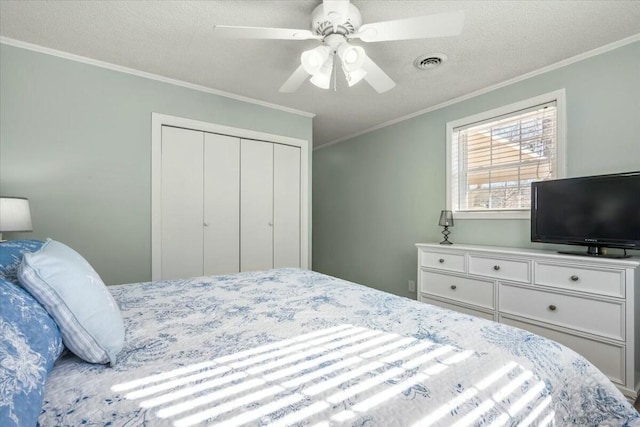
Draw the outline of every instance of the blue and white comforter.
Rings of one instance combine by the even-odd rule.
[[[271,271],[109,287],[121,308],[126,327],[126,343],[115,368],[85,363],[70,355],[58,360],[47,382],[44,407],[39,420],[41,426],[174,426],[299,425],[330,426],[499,426],[554,425],[607,426],[640,425],[639,415],[607,378],[582,357],[555,342],[518,329],[434,307],[313,272],[293,269]]]

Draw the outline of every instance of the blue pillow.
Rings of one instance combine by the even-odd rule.
[[[0,425],[4,427],[15,426],[36,426],[43,400],[45,380],[55,361],[61,354],[63,347],[60,331],[54,321],[43,307],[27,292],[18,285],[0,277],[0,359]]]
[[[24,254],[23,260],[18,269],[18,277],[20,282],[46,309],[55,320],[60,329],[65,346],[83,360],[94,363],[109,363],[115,365],[118,353],[122,350],[124,343],[124,324],[118,305],[101,279],[88,262],[78,253],[62,243],[49,239],[37,252]]]
[[[24,253],[37,251],[42,246],[44,242],[37,240],[12,240],[4,242],[0,242],[0,277],[3,277],[12,282],[17,283],[17,270],[19,265],[22,260]]]

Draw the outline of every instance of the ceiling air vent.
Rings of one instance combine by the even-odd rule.
[[[439,66],[447,60],[447,55],[440,53],[436,53],[434,54],[428,54],[422,55],[415,59],[414,64],[415,67],[421,70],[430,70],[435,68]]]

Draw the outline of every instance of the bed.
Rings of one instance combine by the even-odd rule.
[[[58,358],[47,376],[38,423],[42,426],[239,426],[243,425],[376,426],[525,426],[529,425],[640,426],[640,414],[602,373],[578,354],[557,343],[519,329],[424,304],[311,271],[295,269],[280,269],[229,275],[121,285],[108,287],[122,314],[126,340],[114,366],[85,362],[69,351]]]

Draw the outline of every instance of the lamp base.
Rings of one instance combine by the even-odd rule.
[[[439,243],[441,244],[446,245],[450,245],[454,244],[452,242],[448,240],[448,237],[451,232],[448,230],[448,226],[444,226],[444,231],[443,229],[442,233],[444,237],[444,240]]]

